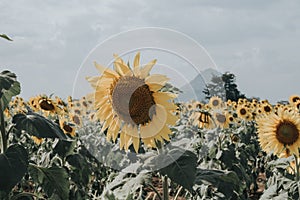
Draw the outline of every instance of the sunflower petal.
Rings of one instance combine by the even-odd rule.
[[[157,60],[155,59],[151,61],[147,64],[140,70],[141,74],[140,77],[142,78],[146,78],[149,74],[151,70],[156,63]]]
[[[148,85],[148,83],[151,84],[149,83],[155,84],[159,84],[164,86],[169,79],[169,78],[166,77],[166,76],[158,74],[155,74],[151,75],[145,78],[145,81]]]
[[[140,65],[140,52],[138,52],[135,57],[134,60],[134,66],[133,64],[134,68],[134,69],[139,67]]]

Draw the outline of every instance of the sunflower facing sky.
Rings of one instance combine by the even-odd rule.
[[[95,77],[87,77],[87,79],[95,90],[94,95],[94,99],[96,112],[96,116],[102,124],[102,128],[101,132],[107,131],[107,140],[115,142],[118,137],[120,138],[120,148],[127,150],[131,144],[137,153],[140,146],[141,140],[146,147],[156,147],[156,141],[170,140],[169,136],[171,133],[169,126],[174,126],[178,118],[173,114],[177,107],[172,101],[177,96],[170,92],[163,92],[159,90],[170,80],[166,76],[158,74],[149,74],[157,60],[153,60],[142,67],[140,63],[140,53],[137,53],[134,59],[133,69],[115,54],[114,70],[108,68],[95,63],[96,67],[102,75]]]
[[[272,152],[277,155],[280,155],[283,151],[288,151],[292,154],[299,156],[299,152],[298,148],[300,147],[300,117],[299,113],[293,110],[289,110],[280,108],[276,113],[272,112],[268,115],[261,116],[257,119],[258,131],[258,135],[260,144],[263,150],[267,152],[267,153]]]

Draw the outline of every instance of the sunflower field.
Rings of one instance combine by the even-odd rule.
[[[0,170],[0,199],[24,200],[47,199],[94,199],[124,200],[137,199],[157,200],[211,199],[299,199],[300,189],[300,162],[299,158],[300,136],[300,96],[292,95],[285,101],[274,105],[265,100],[244,97],[233,100],[225,97],[212,95],[207,100],[199,101],[193,100],[182,102],[177,99],[182,91],[168,83],[169,79],[165,74],[152,74],[151,70],[156,65],[156,59],[141,65],[139,52],[132,61],[126,62],[115,54],[114,68],[110,69],[97,63],[95,65],[99,72],[98,76],[86,78],[94,92],[79,99],[70,97],[63,99],[54,95],[39,94],[28,99],[24,99],[20,96],[21,86],[15,73],[5,70],[0,73],[0,117],[1,139]]]

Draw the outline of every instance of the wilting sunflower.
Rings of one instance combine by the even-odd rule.
[[[287,149],[292,154],[299,156],[298,148],[300,147],[300,117],[299,113],[298,113],[293,110],[289,110],[279,109],[276,114],[273,112],[268,115],[264,115],[257,118],[258,134],[260,144],[263,150],[267,152],[274,152],[274,154],[280,155],[283,151]]]
[[[198,127],[201,128],[211,129],[213,126],[214,125],[213,122],[211,114],[207,111],[196,111],[190,116],[190,120],[191,120],[193,125]]]
[[[137,53],[134,59],[133,68],[131,68],[119,57],[115,54],[114,71],[95,63],[95,65],[102,75],[98,77],[88,77],[87,79],[95,90],[94,97],[94,101],[96,112],[96,117],[103,123],[101,133],[107,129],[107,139],[115,142],[118,136],[120,136],[120,148],[128,149],[131,143],[137,153],[140,146],[140,139],[146,147],[156,147],[156,141],[170,140],[169,136],[171,132],[168,125],[174,125],[178,119],[173,113],[177,107],[172,101],[177,96],[170,92],[162,92],[161,90],[169,79],[165,75],[156,74],[150,75],[149,73],[156,62],[156,59],[143,66],[140,65],[140,53]]]

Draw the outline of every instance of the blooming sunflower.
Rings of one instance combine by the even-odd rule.
[[[236,111],[239,118],[246,120],[246,121],[250,119],[251,118],[251,114],[249,110],[249,108],[244,105],[239,106],[237,107],[237,111]]]
[[[300,96],[298,95],[291,95],[289,98],[289,103],[292,105],[299,100],[300,100]]]
[[[261,114],[267,114],[271,113],[273,109],[271,104],[267,103],[263,103],[265,104],[260,104],[260,109],[259,107],[260,113]]]
[[[64,119],[62,117],[59,121],[59,124],[64,133],[70,135],[71,137],[75,137],[76,133],[75,131],[75,127],[73,126]]]
[[[259,142],[263,150],[267,152],[267,153],[272,152],[277,155],[280,155],[283,151],[288,149],[289,153],[299,156],[298,148],[300,147],[300,114],[292,110],[279,109],[276,115],[274,111],[268,115],[263,115],[258,117],[257,121]]]
[[[216,108],[221,108],[223,106],[223,102],[221,98],[217,96],[212,96],[209,101],[209,103],[210,107],[214,109],[214,108],[218,109]]]
[[[172,101],[177,96],[170,92],[162,92],[161,90],[169,79],[165,75],[155,74],[151,75],[149,74],[156,61],[156,59],[143,66],[140,65],[140,53],[137,53],[134,59],[133,68],[131,68],[119,57],[115,54],[114,71],[95,63],[95,65],[102,75],[98,77],[88,77],[87,79],[95,90],[94,95],[94,105],[96,110],[96,117],[103,123],[101,133],[107,129],[107,140],[115,142],[118,136],[120,137],[120,148],[127,150],[132,143],[136,153],[140,146],[140,139],[146,147],[156,147],[156,141],[170,140],[169,137],[170,131],[169,126],[175,125],[178,118],[173,114],[177,107]]]
[[[228,117],[229,117],[228,113],[224,111],[216,111],[215,113],[214,111],[213,118],[215,123],[218,127],[223,128],[227,128],[229,127],[229,123],[230,121]]]

